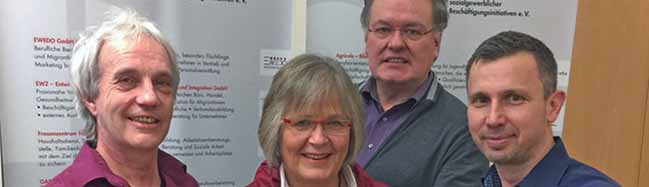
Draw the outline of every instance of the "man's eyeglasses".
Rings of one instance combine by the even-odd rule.
[[[393,36],[393,34],[397,31],[399,31],[400,35],[405,38],[411,41],[416,41],[420,39],[425,35],[432,32],[435,28],[432,28],[426,31],[426,30],[414,28],[403,28],[397,29],[390,27],[384,26],[380,26],[382,27],[377,27],[373,29],[368,28],[368,32],[373,33],[375,37],[379,38],[380,39],[384,39]]]
[[[321,121],[305,119],[295,119],[283,118],[283,122],[291,129],[299,133],[308,134],[312,133],[318,124],[322,125],[323,132],[328,135],[344,135],[348,133],[348,130],[352,125],[351,121],[347,120],[323,120]]]

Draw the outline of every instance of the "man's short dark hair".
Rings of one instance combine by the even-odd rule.
[[[547,98],[557,89],[557,64],[552,52],[543,42],[527,34],[514,31],[505,31],[489,38],[480,44],[468,61],[466,68],[466,79],[468,85],[469,76],[472,65],[480,61],[483,63],[488,63],[497,60],[501,58],[510,56],[520,52],[526,52],[530,53],[534,56],[537,66],[537,70],[539,74],[539,78],[543,84],[544,97]]]
[[[432,25],[433,24],[435,31],[440,32],[440,33],[446,28],[448,23],[449,13],[447,7],[447,0],[432,0],[433,21]],[[362,27],[365,31],[369,28],[369,19],[372,5],[375,0],[364,0],[364,6],[362,10],[360,20]]]

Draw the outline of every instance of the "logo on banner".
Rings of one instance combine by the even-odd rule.
[[[287,63],[288,61],[287,57],[283,56],[263,56],[263,63],[265,67],[276,66],[280,67]]]
[[[289,50],[261,50],[260,53],[260,74],[266,76],[273,76],[283,65],[287,64],[290,58],[289,55]]]

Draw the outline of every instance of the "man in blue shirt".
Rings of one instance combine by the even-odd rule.
[[[571,186],[595,186],[599,187],[620,186],[615,181],[596,169],[570,158],[560,138],[552,135],[551,125],[557,117],[565,99],[565,92],[556,89],[557,75],[557,65],[552,53],[541,41],[529,35],[512,31],[506,31],[498,34],[484,41],[476,50],[468,62],[467,69],[467,85],[468,105],[467,114],[470,131],[474,142],[487,159],[494,163],[482,181],[483,186],[489,187],[494,186]]]

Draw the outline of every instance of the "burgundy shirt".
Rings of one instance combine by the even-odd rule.
[[[252,182],[245,187],[281,187],[281,180],[279,168],[280,167],[274,166],[270,170],[268,167],[268,163],[265,161],[263,161],[256,171],[255,175]],[[386,185],[380,182],[373,179],[357,164],[352,164],[351,168],[358,187],[386,187]]]
[[[129,186],[126,180],[121,177],[114,174],[110,169],[105,161],[94,148],[91,147],[89,142],[86,142],[81,149],[74,161],[72,165],[65,169],[45,185],[49,187],[66,187],[70,186],[79,187],[83,186],[114,187],[124,187]],[[197,182],[186,170],[186,166],[172,156],[161,150],[158,150],[158,163],[159,173],[161,177],[162,186],[169,187],[194,187],[199,186]]]

